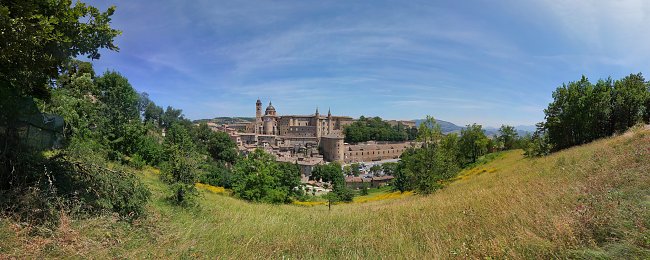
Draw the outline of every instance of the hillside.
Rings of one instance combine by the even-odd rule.
[[[466,127],[463,126],[459,126],[451,122],[436,119],[437,123],[441,126],[441,130],[444,134],[453,133],[461,133],[459,132]],[[524,136],[527,134],[531,134],[535,131],[536,127],[533,125],[519,125],[515,127],[515,128],[519,136]],[[483,127],[485,135],[492,136],[498,133],[498,128],[487,126],[489,127]],[[415,119],[416,125],[417,126],[426,119]]]
[[[440,125],[441,129],[442,132],[446,134],[448,133],[457,132],[459,133],[462,128],[463,130],[463,127],[461,127],[453,123],[447,121],[436,119],[436,122]],[[417,122],[416,123],[416,126],[419,126],[426,119],[417,119],[413,121]]]
[[[188,211],[170,206],[162,199],[165,189],[152,169],[139,173],[155,194],[148,207],[149,217],[130,225],[108,217],[80,220],[65,218],[58,230],[33,230],[7,220],[0,221],[0,258],[59,258],[63,257],[102,258],[253,258],[485,258],[646,258],[650,258],[650,129],[635,130],[624,135],[565,150],[543,158],[525,159],[518,150],[506,152],[493,161],[462,172],[460,177],[445,188],[429,196],[407,196],[397,199],[338,205],[329,210],[324,206],[305,207],[293,205],[279,206],[249,203],[206,190],[202,190],[201,209]]]
[[[210,122],[218,124],[226,124],[245,123],[254,122],[256,118],[252,117],[214,117],[216,118],[208,119],[202,119],[194,120],[193,123],[206,123]]]

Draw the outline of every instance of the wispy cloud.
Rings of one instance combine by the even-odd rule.
[[[554,0],[493,2],[480,0],[451,2],[413,1],[271,1],[199,0],[191,3],[167,0],[154,4],[114,0],[118,8],[113,24],[125,32],[118,42],[122,49],[119,54],[109,53],[95,65],[101,70],[108,68],[124,71],[136,88],[152,92],[156,102],[182,108],[190,118],[198,118],[229,115],[253,115],[252,105],[257,97],[273,100],[280,112],[288,114],[311,113],[315,106],[331,106],[336,113],[355,116],[369,114],[392,118],[417,118],[429,114],[461,123],[475,122],[496,125],[500,122],[531,124],[543,118],[542,109],[548,104],[551,91],[558,85],[586,74],[594,79],[645,70],[650,66],[650,3],[642,0],[601,1],[593,0],[564,1]],[[105,6],[111,3],[102,2],[92,3]]]

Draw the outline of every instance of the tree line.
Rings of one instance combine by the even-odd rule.
[[[525,153],[530,156],[539,156],[574,146],[584,144],[597,139],[624,132],[636,124],[643,123],[650,123],[650,83],[646,81],[642,73],[628,75],[615,81],[610,78],[598,80],[594,85],[585,75],[579,80],[558,87],[552,94],[553,100],[544,111],[546,120],[537,124],[538,129]]]
[[[394,126],[392,126],[379,117],[366,117],[362,116],[357,120],[344,128],[345,142],[352,143],[356,143],[370,141],[403,141],[414,140],[417,136],[417,128],[413,127],[408,127],[400,123]]]
[[[433,117],[427,116],[426,120],[419,125],[417,140],[422,146],[409,148],[401,155],[400,160],[392,171],[395,178],[392,183],[394,189],[401,191],[413,190],[425,194],[430,193],[442,187],[445,182],[456,176],[464,168],[476,163],[484,156],[490,153],[506,150],[523,148],[528,146],[530,136],[519,137],[513,126],[502,125],[497,134],[491,138],[486,135],[481,125],[475,124],[467,125],[459,134],[453,133],[444,135],[439,125]]]

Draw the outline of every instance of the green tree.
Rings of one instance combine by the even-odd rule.
[[[321,180],[324,182],[329,182],[333,183],[340,180],[344,180],[344,176],[340,164],[336,162],[331,162],[331,163],[316,165],[312,171],[312,176],[311,174],[310,179],[315,180]]]
[[[423,147],[425,147],[436,144],[443,137],[440,125],[437,122],[432,116],[427,115],[425,120],[421,123],[418,129],[418,135],[417,140],[423,143]]]
[[[162,169],[162,179],[170,185],[172,195],[168,198],[175,204],[180,205],[192,205],[194,197],[198,194],[194,184],[198,179],[197,171],[199,166],[199,160],[195,150],[195,146],[187,129],[183,126],[179,124],[173,124],[169,129],[164,143],[166,152],[167,160]]]
[[[407,128],[403,124],[399,123],[397,125],[393,126],[383,120],[379,117],[367,117],[361,116],[357,121],[345,127],[344,131],[345,135],[345,141],[352,143],[364,142],[372,140],[377,141],[399,141],[414,140],[417,134],[417,130]]]
[[[360,175],[361,171],[360,172],[361,166],[359,163],[352,163],[350,166],[352,176],[358,177]]]
[[[615,82],[612,95],[613,107],[613,127],[615,132],[623,132],[637,123],[642,122],[643,118],[646,113],[646,107],[645,102],[647,102],[649,94],[648,89],[649,84],[644,78],[641,73],[637,74],[631,74],[622,79]]]
[[[0,191],[22,187],[38,182],[43,176],[35,171],[37,163],[41,165],[52,160],[39,156],[40,149],[31,146],[25,147],[27,143],[19,133],[28,119],[46,116],[40,113],[34,102],[33,97],[47,101],[51,95],[51,90],[61,71],[65,73],[74,68],[81,68],[87,65],[71,66],[71,59],[79,55],[86,55],[93,59],[99,58],[99,49],[104,48],[117,51],[112,39],[121,32],[110,28],[110,17],[116,8],[112,7],[102,13],[96,8],[80,2],[73,5],[71,1],[48,1],[27,0],[23,1],[0,1],[0,97],[0,126],[3,130],[0,137],[3,148],[0,152]],[[68,118],[78,121],[69,123],[68,127],[82,127],[86,122],[86,116],[75,118],[74,112],[64,107],[76,102],[82,103],[77,96],[69,100],[59,96],[61,111],[66,110]],[[69,72],[80,76],[85,73]]]
[[[371,166],[369,170],[371,174],[372,173],[375,176],[379,176],[382,171],[382,166],[377,164],[376,164],[372,166]]]
[[[143,114],[143,119],[145,123],[150,123],[158,127],[162,127],[162,123],[163,109],[152,102],[149,102],[145,108]]]
[[[3,1],[0,5],[0,34],[2,38],[0,42],[0,86],[19,96],[28,96],[46,99],[49,98],[52,84],[69,60],[80,55],[85,55],[89,58],[96,59],[100,58],[99,49],[104,48],[117,51],[118,47],[114,44],[113,39],[121,32],[110,27],[111,17],[115,11],[115,7],[110,7],[104,12],[100,12],[97,8],[78,1],[73,5],[72,0],[52,1],[24,0],[22,1]]]
[[[101,116],[108,122],[99,129],[104,138],[104,142],[115,151],[123,154],[130,155],[135,154],[135,150],[141,136],[145,135],[145,130],[140,121],[138,105],[140,99],[139,95],[130,84],[127,79],[117,72],[107,72],[95,80],[98,90],[97,97],[103,104],[100,111]]]
[[[397,190],[403,192],[407,190],[415,190],[426,195],[442,187],[442,182],[456,175],[459,170],[457,157],[459,153],[458,146],[459,141],[456,135],[443,136],[439,125],[433,117],[427,116],[426,120],[421,124],[418,130],[418,140],[422,142],[422,147],[408,149],[401,155],[401,159],[394,173],[393,187]]]
[[[311,178],[315,180],[321,180],[324,182],[330,182],[332,186],[332,192],[329,193],[327,197],[331,202],[341,201],[348,202],[353,200],[354,194],[350,189],[346,187],[345,183],[345,179],[343,174],[342,169],[340,164],[335,162],[322,165],[317,165],[312,172]]]
[[[646,112],[644,103],[648,97],[648,84],[641,74],[632,74],[620,80],[613,81],[609,78],[605,80],[600,80],[594,85],[584,76],[578,81],[564,84],[553,92],[553,101],[545,110],[545,121],[543,126],[548,145],[554,151],[589,142],[599,138],[605,137],[617,132],[623,132],[635,124],[644,121],[643,117]]]
[[[515,147],[515,143],[518,137],[518,135],[514,127],[506,125],[502,125],[499,129],[497,138],[496,139],[496,140],[503,144],[503,150],[509,150],[514,148]]]
[[[483,131],[481,125],[473,124],[472,125],[468,125],[463,129],[461,131],[461,135],[458,142],[460,152],[463,156],[462,161],[463,165],[473,163],[481,156],[487,153],[488,149],[489,140]]]
[[[382,170],[385,175],[392,175],[395,173],[398,163],[394,162],[388,162],[381,165]]]
[[[296,165],[288,164],[280,164],[276,162],[272,155],[266,153],[259,148],[246,157],[243,158],[236,163],[234,167],[234,172],[233,193],[237,196],[243,199],[256,202],[279,203],[288,203],[290,195],[298,185],[300,181],[300,174]]]

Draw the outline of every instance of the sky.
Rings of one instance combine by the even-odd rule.
[[[111,69],[126,76],[136,90],[147,93],[157,105],[179,107],[189,119],[213,118],[219,116],[254,116],[256,99],[260,98],[266,106],[270,100],[280,114],[313,114],[317,106],[323,114],[330,108],[333,115],[361,116],[378,116],[388,119],[418,119],[429,115],[461,125],[475,122],[485,126],[514,125],[531,125],[544,119],[543,109],[552,101],[551,92],[564,83],[579,80],[582,74],[594,81],[609,77],[617,79],[632,73],[650,73],[650,1],[640,0],[538,0],[404,1],[315,1],[307,0],[285,1],[194,0],[124,1],[87,1],[103,10],[112,5],[117,6],[111,26],[124,32],[114,40],[120,48],[120,52],[102,51],[101,59],[94,61],[95,70],[101,73]]]

